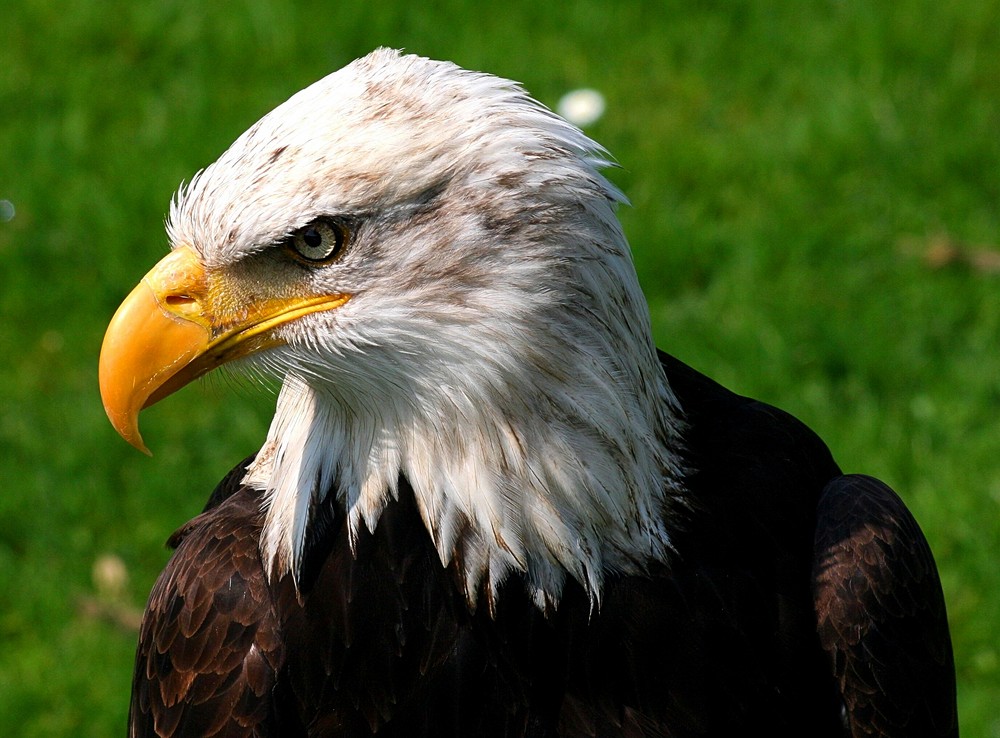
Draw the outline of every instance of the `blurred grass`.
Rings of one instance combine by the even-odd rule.
[[[0,199],[12,202],[17,215],[0,226],[0,692],[0,735],[105,736],[123,732],[135,636],[127,624],[166,559],[163,539],[198,510],[217,479],[262,440],[273,401],[210,379],[144,415],[150,460],[118,440],[103,416],[96,385],[96,359],[104,327],[122,297],[167,247],[161,223],[173,190],[265,112],[297,89],[378,45],[394,46],[521,80],[550,106],[569,88],[592,85],[606,94],[609,111],[590,131],[623,165],[611,174],[634,202],[622,215],[652,309],[659,345],[739,391],[779,404],[818,429],[846,469],[880,475],[900,491],[920,521],[940,561],[956,648],[963,733],[1000,737],[1000,433],[1000,276],[989,257],[1000,253],[1000,4],[996,2],[813,2],[509,3],[501,13],[478,3],[286,3],[258,0],[213,5],[178,0],[153,3],[19,0],[0,11]],[[124,588],[99,590],[90,569],[106,553],[122,558],[131,578]]]

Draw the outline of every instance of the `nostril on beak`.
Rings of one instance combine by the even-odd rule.
[[[168,295],[164,298],[167,305],[174,307],[187,305],[195,302],[194,298],[188,295],[182,294],[175,295]]]

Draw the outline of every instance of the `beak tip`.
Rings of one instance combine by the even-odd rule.
[[[152,456],[152,453],[144,442],[136,427],[133,435],[129,436],[122,436],[126,441],[135,448],[147,456]]]
[[[148,456],[152,456],[151,452],[145,444],[138,429],[138,412],[126,413],[117,413],[111,410],[105,404],[105,409],[112,425],[118,434],[128,443],[132,446]]]

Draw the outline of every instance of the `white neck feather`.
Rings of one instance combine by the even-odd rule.
[[[575,293],[572,297],[545,288],[479,315],[475,326],[429,307],[429,315],[415,314],[409,302],[395,311],[390,292],[373,299],[380,313],[367,312],[366,334],[356,336],[353,351],[342,334],[336,351],[280,355],[275,364],[300,368],[286,377],[266,444],[246,477],[248,483],[267,492],[268,508],[262,550],[273,575],[300,570],[311,508],[331,493],[346,512],[354,541],[364,525],[373,532],[386,505],[393,503],[400,475],[412,485],[423,520],[445,565],[457,558],[471,606],[484,591],[489,603],[509,573],[520,572],[539,608],[557,605],[567,574],[583,586],[597,605],[606,572],[636,572],[653,560],[665,561],[669,552],[668,514],[679,495],[681,472],[679,449],[680,415],[659,366],[634,272],[630,279],[556,274],[560,284],[588,284],[600,294]],[[625,242],[615,227],[612,264],[631,272]],[[593,263],[585,258],[571,268],[593,270]],[[336,316],[349,325],[352,316]]]

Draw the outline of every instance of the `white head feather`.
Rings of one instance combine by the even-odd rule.
[[[319,216],[348,217],[356,229],[343,259],[308,276],[309,289],[353,295],[343,307],[306,316],[279,329],[288,345],[259,354],[260,364],[284,377],[274,421],[245,482],[265,491],[268,505],[262,551],[273,575],[299,570],[312,508],[331,493],[345,509],[353,536],[375,526],[403,476],[413,488],[423,519],[445,564],[459,556],[470,603],[484,587],[491,597],[510,572],[520,572],[540,607],[558,602],[567,573],[598,600],[606,571],[639,571],[648,561],[667,559],[669,509],[679,487],[679,414],[656,358],[648,314],[614,207],[624,198],[597,170],[607,164],[602,149],[508,81],[394,51],[379,50],[306,88],[260,120],[174,199],[168,227],[173,245],[193,244],[210,270],[238,270],[240,264]]]

